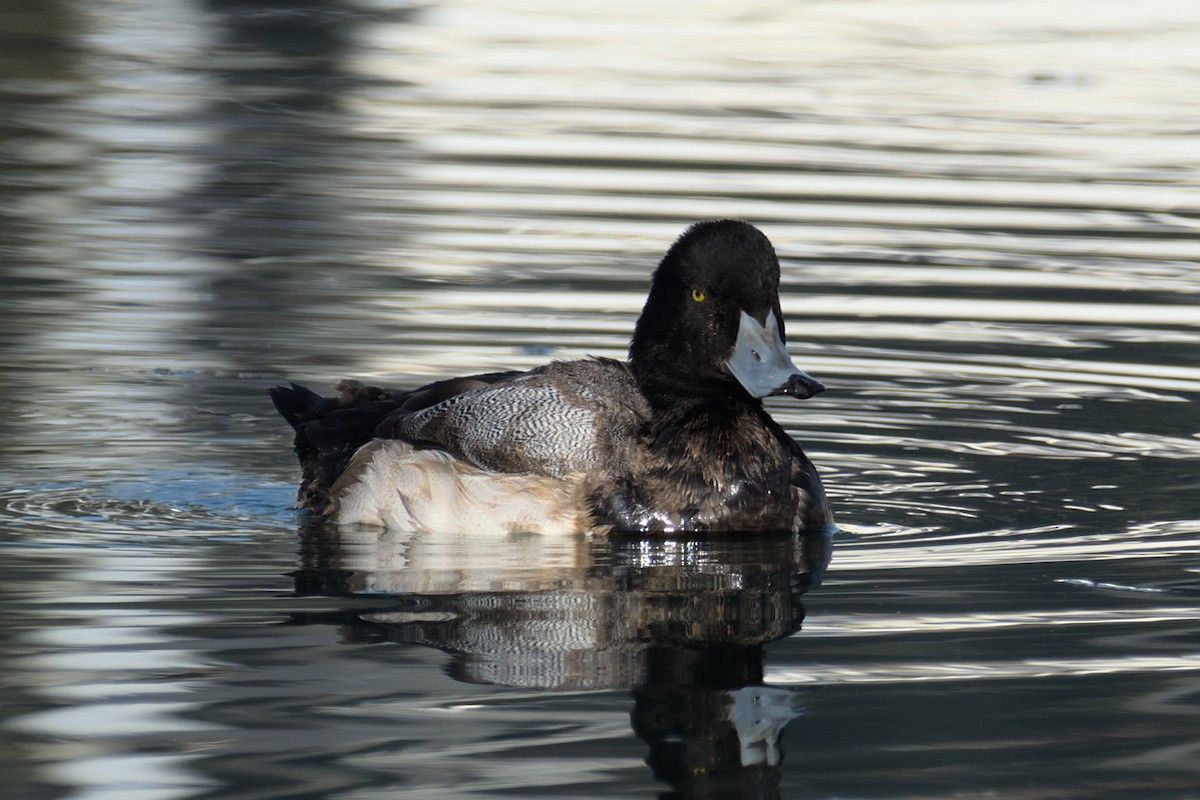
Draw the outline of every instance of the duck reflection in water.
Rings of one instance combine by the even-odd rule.
[[[802,533],[662,538],[510,536],[492,539],[393,532],[313,521],[303,535],[303,560],[296,587],[301,594],[376,596],[391,603],[375,610],[303,617],[306,622],[335,622],[356,642],[388,641],[435,647],[452,655],[448,673],[462,682],[563,691],[630,689],[633,697],[632,728],[649,747],[648,762],[657,778],[673,787],[664,797],[778,798],[780,793],[783,728],[800,713],[797,691],[763,684],[763,645],[799,631],[804,616],[800,595],[819,584],[831,554],[831,527]]]

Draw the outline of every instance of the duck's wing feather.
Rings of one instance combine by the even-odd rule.
[[[620,462],[648,411],[626,364],[610,359],[588,359],[553,364],[451,397],[433,405],[414,411],[403,409],[392,415],[384,426],[394,436],[418,446],[444,450],[477,467],[495,472],[524,473],[553,477],[608,470]]]

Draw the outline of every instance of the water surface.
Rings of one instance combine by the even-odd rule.
[[[1047,798],[1200,798],[1200,414],[1200,46],[1200,11],[1189,4],[905,0],[714,5],[444,3],[17,0],[0,11],[0,362],[9,404],[0,421],[0,526],[4,797],[81,799],[514,797]],[[323,387],[347,375],[404,386],[452,373],[522,367],[587,354],[622,356],[656,260],[688,222],[713,216],[752,219],[777,245],[792,356],[830,388],[818,399],[769,405],[822,470],[842,530],[834,537],[621,541],[457,538],[330,530],[290,510],[297,470],[264,388],[288,378]]]

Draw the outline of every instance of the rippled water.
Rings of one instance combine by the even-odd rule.
[[[1200,798],[1200,92],[1200,9],[1194,4],[912,0],[728,4],[443,3],[10,0],[0,13],[0,361],[9,406],[0,418],[0,668],[3,798],[779,797],[784,798]],[[687,222],[720,215],[756,221],[780,251],[792,355],[830,388],[816,400],[770,406],[823,471],[841,528],[831,544],[820,538],[652,541],[473,540],[329,530],[289,510],[297,470],[263,388],[288,377],[319,385],[350,375],[402,385],[449,373],[531,366],[551,358],[622,354],[657,258]]]

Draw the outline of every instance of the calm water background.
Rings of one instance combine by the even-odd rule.
[[[1181,1],[863,0],[752,3],[250,2],[226,0],[7,0],[0,9],[0,365],[7,401],[0,423],[0,751],[3,798],[98,800],[499,797],[1068,798],[1200,798],[1200,5]],[[830,387],[820,399],[771,407],[822,469],[842,527],[823,586],[806,594],[828,556],[821,541],[467,541],[330,531],[294,515],[290,440],[263,389],[288,377],[321,386],[349,374],[403,385],[450,373],[530,366],[558,356],[621,355],[657,258],[688,221],[726,216],[750,218],[773,238],[781,258],[793,357]]]

